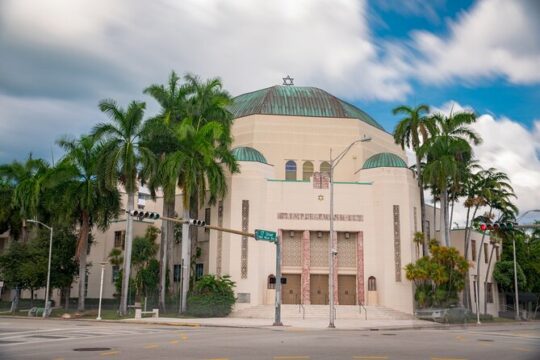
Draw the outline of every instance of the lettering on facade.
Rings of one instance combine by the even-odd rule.
[[[395,278],[396,282],[401,282],[401,264],[400,241],[400,222],[399,209],[399,205],[393,205],[393,214],[394,236],[394,244],[395,266]]]
[[[248,236],[242,236],[241,255],[241,279],[247,279],[248,275]],[[249,200],[242,200],[242,232],[248,232],[249,224]]]
[[[330,215],[326,213],[287,213],[281,212],[276,214],[279,220],[311,220],[318,221],[325,220],[330,221]],[[334,221],[364,222],[363,215],[343,214],[334,214]]]

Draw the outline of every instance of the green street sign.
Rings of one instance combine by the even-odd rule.
[[[255,238],[256,240],[260,240],[272,242],[276,242],[277,240],[277,234],[276,232],[259,229],[255,229]]]

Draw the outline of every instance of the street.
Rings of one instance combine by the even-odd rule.
[[[444,329],[372,330],[343,330],[288,328],[271,328],[184,327],[172,326],[78,321],[2,318],[0,322],[0,359],[7,359],[154,359],[204,359],[237,360],[267,359],[271,360],[334,359],[363,360],[390,359],[435,359],[444,360],[473,359],[540,359],[540,323],[490,325],[479,327]]]

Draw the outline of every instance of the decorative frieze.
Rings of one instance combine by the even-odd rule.
[[[400,233],[400,218],[399,205],[393,205],[393,216],[394,238],[394,249],[395,271],[395,282],[401,282],[401,256]]]
[[[277,219],[282,220],[313,220],[317,221],[324,220],[330,221],[330,215],[327,213],[287,213],[281,212],[277,214]],[[364,222],[363,215],[343,214],[334,214],[334,221]]]
[[[241,247],[241,279],[247,279],[248,275],[248,236],[242,236]],[[242,232],[248,232],[249,224],[249,200],[242,200]]]

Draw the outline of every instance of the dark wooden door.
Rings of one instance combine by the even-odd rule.
[[[285,284],[282,285],[282,304],[296,304],[300,303],[301,274],[283,274],[282,277],[287,279]]]
[[[356,275],[338,275],[338,300],[340,305],[356,305]]]
[[[311,274],[310,279],[310,298],[311,304],[317,304],[324,305],[329,303],[328,292],[329,288],[328,279],[328,275]]]

